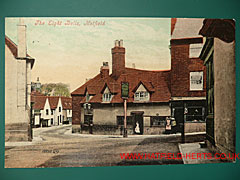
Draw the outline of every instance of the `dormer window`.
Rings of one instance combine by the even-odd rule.
[[[149,101],[150,99],[150,94],[149,93],[142,84],[141,84],[136,91],[134,95],[134,101]]]
[[[103,93],[102,97],[102,101],[105,102],[110,102],[111,101],[113,96],[110,91],[108,87],[106,87]]]
[[[110,102],[112,98],[112,97],[111,93],[104,93],[103,96],[103,102]]]
[[[90,94],[89,96],[88,92],[86,92],[86,101],[87,103],[90,99]]]
[[[136,101],[149,101],[149,93],[146,91],[137,91],[139,92],[135,92],[134,99]]]

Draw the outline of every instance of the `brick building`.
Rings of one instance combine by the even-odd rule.
[[[112,49],[112,74],[109,74],[108,62],[103,63],[99,74],[71,93],[72,99],[73,116],[72,123],[72,132],[107,134],[121,134],[123,129],[123,121],[124,117],[123,100],[121,97],[121,82],[129,82],[129,97],[127,101],[127,122],[129,134],[162,134],[165,130],[165,119],[169,116],[175,117],[177,124],[177,129],[180,130],[179,124],[185,121],[185,132],[205,132],[205,107],[206,97],[205,68],[202,61],[198,57],[202,48],[203,38],[197,34],[202,24],[202,19],[192,23],[193,20],[187,21],[187,19],[173,19],[171,29],[171,69],[163,71],[151,71],[125,67],[125,49],[123,46],[123,40],[115,41],[115,45]],[[186,30],[190,33],[186,34],[182,33]],[[193,24],[197,26],[190,26]]]
[[[206,124],[205,122],[206,92],[206,69],[199,57],[203,43],[203,37],[198,34],[199,31],[202,25],[203,19],[179,18],[171,18],[171,38],[170,42],[171,56],[171,73],[170,77],[171,85],[171,101],[172,117],[174,117],[178,123],[178,128],[180,128],[180,123],[184,122],[184,126],[185,132],[204,132]]]

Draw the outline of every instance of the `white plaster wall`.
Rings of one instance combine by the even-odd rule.
[[[72,117],[72,110],[68,111],[70,110],[67,110],[67,117]]]
[[[40,119],[39,115],[35,115],[34,118],[34,125],[40,125]]]
[[[93,123],[96,124],[116,125],[117,119],[116,117],[119,116],[124,116],[124,110],[123,106],[121,107],[104,107],[94,108],[93,111]],[[144,111],[144,116],[156,116],[157,112],[159,115],[160,116],[170,116],[171,111],[169,106],[167,105],[157,105],[147,106],[143,104],[135,107],[128,107],[127,110],[127,116],[130,116],[132,111]],[[84,120],[84,111],[82,107],[81,111],[81,115],[82,123]],[[150,118],[149,121],[149,123],[147,117],[146,119],[146,125],[150,124]]]
[[[17,116],[18,120],[16,121],[23,123],[28,123],[26,108],[27,102],[26,85],[27,76],[26,73],[26,61],[24,60],[17,60],[17,95],[17,107],[18,111]]]
[[[5,106],[5,121],[6,125],[13,123],[29,123],[29,112],[26,108],[27,99],[26,92],[26,83],[27,79],[26,70],[26,61],[24,60],[18,60],[14,57],[9,48],[5,45],[5,99],[6,97]]]
[[[62,125],[63,120],[62,115],[63,117],[63,111],[62,106],[61,99],[59,98],[57,107],[55,111],[56,117],[56,126],[58,122],[58,116],[59,118],[59,125]],[[59,112],[59,107],[61,107],[61,112]],[[61,116],[61,123],[60,120],[60,114]]]
[[[235,114],[236,106],[235,108],[236,103],[235,86],[236,88],[235,69],[235,42],[230,43],[226,43],[217,38],[214,38],[214,97],[214,114],[215,118],[214,122],[215,134],[215,141],[218,147],[221,148],[224,153],[229,153],[229,152],[233,153],[235,150],[235,142],[234,142],[236,134],[236,124],[235,126],[236,120],[235,121],[236,116]]]
[[[42,112],[41,117],[44,119],[50,119],[51,117],[51,110],[50,105],[48,99],[48,97],[45,102],[44,108]],[[48,115],[46,114],[46,110],[48,110]]]
[[[7,125],[11,123],[18,123],[17,114],[17,61],[13,55],[12,54],[9,48],[5,45],[5,124]]]

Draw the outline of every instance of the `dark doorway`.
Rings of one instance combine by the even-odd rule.
[[[84,124],[88,125],[89,129],[89,134],[93,134],[93,115],[84,115]]]
[[[174,117],[176,121],[176,128],[178,132],[182,132],[183,128],[184,118],[184,108],[182,107],[175,107],[174,110]]]
[[[133,117],[133,130],[134,134],[137,134],[142,135],[144,131],[143,120],[143,116],[144,112],[142,111],[134,111],[136,112],[131,112],[131,114]]]

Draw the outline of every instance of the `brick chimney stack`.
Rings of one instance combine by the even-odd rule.
[[[118,79],[118,78],[121,74],[125,72],[125,48],[123,46],[123,40],[116,40],[115,42],[115,46],[116,47],[112,48],[112,74],[113,78]]]
[[[108,75],[109,77],[109,67],[108,62],[103,62],[103,66],[101,66],[100,71],[101,77],[106,78]]]
[[[25,58],[27,54],[26,38],[26,25],[24,24],[24,20],[21,18],[20,17],[19,24],[17,25],[18,27],[18,50],[17,54],[18,58]]]
[[[177,18],[171,18],[171,35],[172,35],[175,28],[176,22],[177,22]]]

